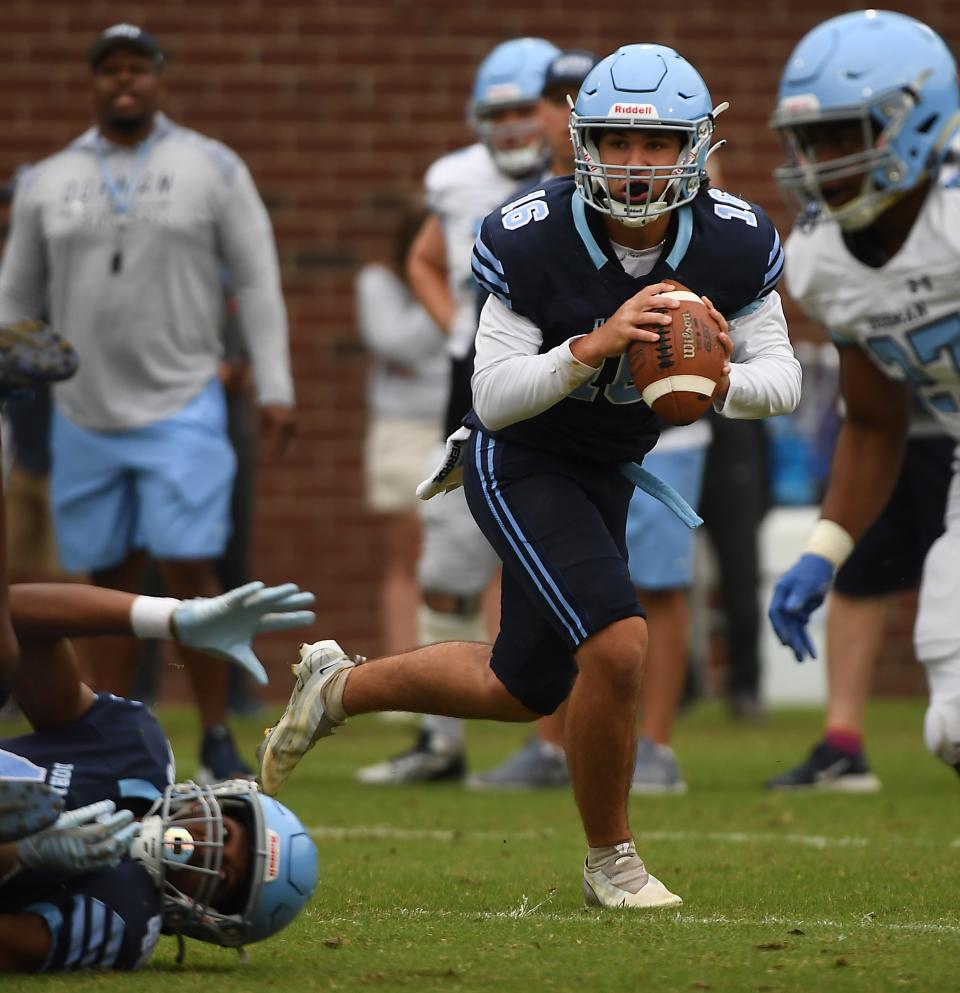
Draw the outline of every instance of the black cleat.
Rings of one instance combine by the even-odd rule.
[[[767,781],[765,785],[768,790],[813,790],[829,792],[872,793],[880,790],[881,784],[878,778],[871,772],[864,753],[851,756],[832,747],[822,740],[813,749],[804,763]]]

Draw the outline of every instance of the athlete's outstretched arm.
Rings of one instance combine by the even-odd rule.
[[[96,635],[130,635],[142,638],[173,638],[180,643],[226,659],[244,667],[261,683],[266,683],[266,674],[250,645],[255,634],[307,625],[313,622],[313,594],[302,592],[294,583],[268,588],[256,581],[216,597],[182,601],[170,598],[145,597],[103,588],[73,584],[17,584],[10,588],[10,614],[21,645],[21,662],[12,685],[14,694],[34,728],[60,726],[79,718],[93,702],[93,694],[80,680],[69,637]]]

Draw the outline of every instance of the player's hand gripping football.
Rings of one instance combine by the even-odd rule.
[[[768,613],[771,623],[781,643],[792,649],[798,662],[804,661],[806,657],[816,658],[816,653],[806,628],[811,614],[823,601],[832,581],[835,567],[826,557],[806,552],[780,579],[775,586]]]
[[[723,404],[728,393],[730,382],[729,378],[731,369],[729,360],[733,350],[733,342],[729,335],[729,326],[727,321],[724,317],[716,308],[708,297],[702,296],[701,298],[706,306],[710,317],[716,322],[720,329],[717,339],[725,351],[727,359],[723,367],[720,379],[717,383],[713,396],[714,401]]]
[[[251,648],[252,639],[256,634],[310,625],[316,618],[311,608],[315,599],[313,593],[301,591],[294,582],[267,588],[263,582],[255,581],[229,591],[217,597],[186,600],[174,609],[172,621],[174,635],[180,644],[217,655],[245,668],[260,685],[268,683],[266,671]]]
[[[74,874],[82,873],[115,866],[128,855],[131,843],[140,830],[140,824],[134,821],[134,813],[128,810],[117,811],[113,800],[104,800],[63,813],[52,826],[17,843],[16,850],[20,863],[26,868],[42,868]]]
[[[578,361],[596,368],[600,367],[606,358],[621,355],[633,341],[657,342],[659,338],[657,328],[671,323],[671,316],[663,311],[679,308],[679,302],[659,295],[675,289],[672,283],[660,282],[647,286],[623,303],[617,311],[602,325],[572,343],[571,352]]]

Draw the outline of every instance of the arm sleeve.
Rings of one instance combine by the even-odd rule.
[[[24,912],[37,914],[45,921],[51,936],[50,954],[40,972],[66,972],[97,968],[119,970],[138,969],[149,959],[160,935],[162,925],[160,895],[143,866],[126,860],[116,868],[80,876],[22,908]]]
[[[368,265],[359,271],[356,282],[356,306],[360,335],[367,349],[375,356],[385,361],[413,367],[421,358],[431,356],[445,348],[445,339],[428,313],[412,296],[403,282],[381,265]]]
[[[20,180],[13,204],[10,230],[0,266],[0,322],[11,322],[25,318],[39,318],[44,315],[47,275],[46,254],[43,239],[42,224],[39,207],[30,196],[29,173]]]
[[[290,361],[286,311],[281,291],[277,253],[268,215],[245,165],[240,160],[220,205],[219,232],[223,254],[235,292],[240,327],[254,368],[258,404],[292,405],[294,397]]]
[[[495,296],[491,295],[482,308],[476,344],[475,368],[472,382],[475,413],[489,430],[498,430],[518,421],[536,416],[560,401],[578,386],[592,378],[599,370],[578,361],[569,350],[572,338],[545,353],[538,353],[543,339],[540,329],[529,320],[511,311]]]
[[[730,386],[724,405],[716,408],[725,416],[734,419],[753,419],[792,412],[799,402],[801,386],[801,366],[795,356],[788,337],[786,321],[779,294],[772,290],[756,309],[729,322],[729,333],[735,345],[731,361]]]

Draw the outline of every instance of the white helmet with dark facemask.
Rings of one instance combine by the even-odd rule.
[[[315,845],[300,820],[281,803],[260,793],[255,783],[244,780],[231,780],[205,787],[189,782],[169,786],[142,820],[142,832],[132,845],[131,857],[143,863],[161,891],[164,932],[235,948],[270,937],[291,922],[309,900],[317,880],[317,855]],[[248,838],[248,869],[241,885],[224,898],[218,894],[223,882],[225,816],[243,824]]]
[[[724,103],[714,109],[706,83],[692,65],[671,48],[650,44],[625,45],[599,62],[585,79],[571,111],[570,126],[575,158],[575,175],[578,192],[590,206],[627,226],[638,227],[695,198],[704,179],[716,115],[728,106]],[[672,133],[680,138],[681,150],[675,163],[657,166],[617,165],[602,162],[598,147],[599,135],[606,130],[642,130]],[[651,187],[664,180],[667,185],[656,201],[631,204],[612,198],[610,191],[610,179],[627,180],[628,185]]]

